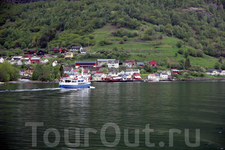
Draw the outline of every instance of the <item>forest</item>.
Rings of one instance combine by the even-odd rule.
[[[113,25],[118,28],[126,28],[130,30],[140,29],[145,22],[150,23],[154,25],[149,34],[150,36],[152,32],[160,32],[169,37],[175,37],[186,43],[200,53],[204,53],[208,55],[216,57],[225,56],[225,14],[224,10],[225,4],[225,0],[191,0],[187,1],[183,0],[94,0],[70,1],[60,0],[52,1],[44,1],[14,5],[3,2],[0,3],[1,8],[0,13],[0,55],[5,55],[9,52],[15,54],[20,53],[21,50],[39,48],[48,49],[56,47],[70,48],[71,45],[93,46],[97,44],[93,32],[107,24]],[[141,40],[151,40],[151,38],[146,35]],[[103,41],[99,44],[107,44],[107,41]],[[114,36],[120,36],[119,33],[115,33]],[[134,32],[134,36],[138,36],[138,34]]]

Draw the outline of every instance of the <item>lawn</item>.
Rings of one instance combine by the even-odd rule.
[[[107,25],[100,29],[95,30],[94,32],[96,43],[96,45],[92,47],[87,48],[89,52],[95,52],[99,50],[105,49],[106,50],[111,50],[115,47],[117,47],[117,49],[125,51],[129,51],[131,55],[127,58],[125,59],[132,59],[138,61],[145,61],[156,60],[157,62],[162,61],[166,61],[172,63],[179,63],[180,59],[185,59],[183,55],[178,54],[177,58],[176,56],[175,58],[175,54],[180,49],[176,47],[176,43],[180,40],[179,39],[172,37],[168,37],[164,35],[162,40],[144,41],[135,41],[141,37],[128,38],[128,41],[124,42],[124,44],[119,44],[119,41],[123,38],[119,37],[116,37],[111,34],[114,31],[118,30],[117,28],[108,24]],[[204,57],[195,57],[189,56],[192,65],[199,65],[204,67],[213,68],[218,59],[207,55],[202,56]],[[99,41],[103,40],[106,39],[112,43],[111,45],[99,46]],[[147,28],[152,26],[152,24],[148,23],[144,24],[140,27],[143,28],[147,29]],[[181,47],[185,52],[189,47],[189,46],[184,45]],[[134,31],[138,31],[138,33],[142,36],[145,31],[141,33],[141,29],[137,30],[131,30]],[[156,47],[155,48],[155,44],[160,44]]]

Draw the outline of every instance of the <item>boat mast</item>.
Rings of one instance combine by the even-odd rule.
[[[81,74],[83,77],[83,66],[82,69],[82,74]]]

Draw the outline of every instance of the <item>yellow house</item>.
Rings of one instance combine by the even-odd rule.
[[[65,59],[69,58],[73,58],[73,53],[69,52],[67,52],[65,56]]]

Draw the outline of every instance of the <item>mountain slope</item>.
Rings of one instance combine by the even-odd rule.
[[[139,53],[151,59],[147,51],[149,49],[151,54],[155,53],[155,47],[158,47],[156,53],[165,53],[163,60],[168,60],[170,63],[170,57],[174,57],[175,53],[178,49],[176,46],[177,41],[174,37],[180,39],[186,46],[188,45],[195,49],[201,50],[206,54],[216,57],[225,56],[225,15],[222,3],[225,1],[216,2],[200,0],[192,0],[188,1],[178,0],[129,0],[125,1],[121,0],[96,0],[68,1],[59,0],[55,1],[43,1],[31,3],[13,5],[1,2],[0,21],[1,28],[0,33],[0,45],[2,54],[6,54],[9,49],[19,48],[23,50],[29,48],[43,48],[48,49],[54,47],[64,47],[68,48],[72,45],[92,46],[91,50],[96,51],[100,49],[112,49],[116,47],[131,52],[131,59],[139,48]],[[122,38],[118,36],[110,36],[114,33],[107,34],[108,41],[113,41],[111,45],[98,46],[105,42],[97,31],[103,31],[106,24],[114,26],[116,33],[119,28],[125,28],[132,33],[137,32],[135,36],[128,37],[128,41],[123,44]],[[209,59],[203,65],[212,67],[213,60]],[[162,34],[165,37],[162,44],[159,38]],[[137,60],[144,60],[141,55]],[[179,54],[174,60],[178,62]],[[11,55],[14,52],[10,51]],[[188,48],[185,46],[184,50]]]

